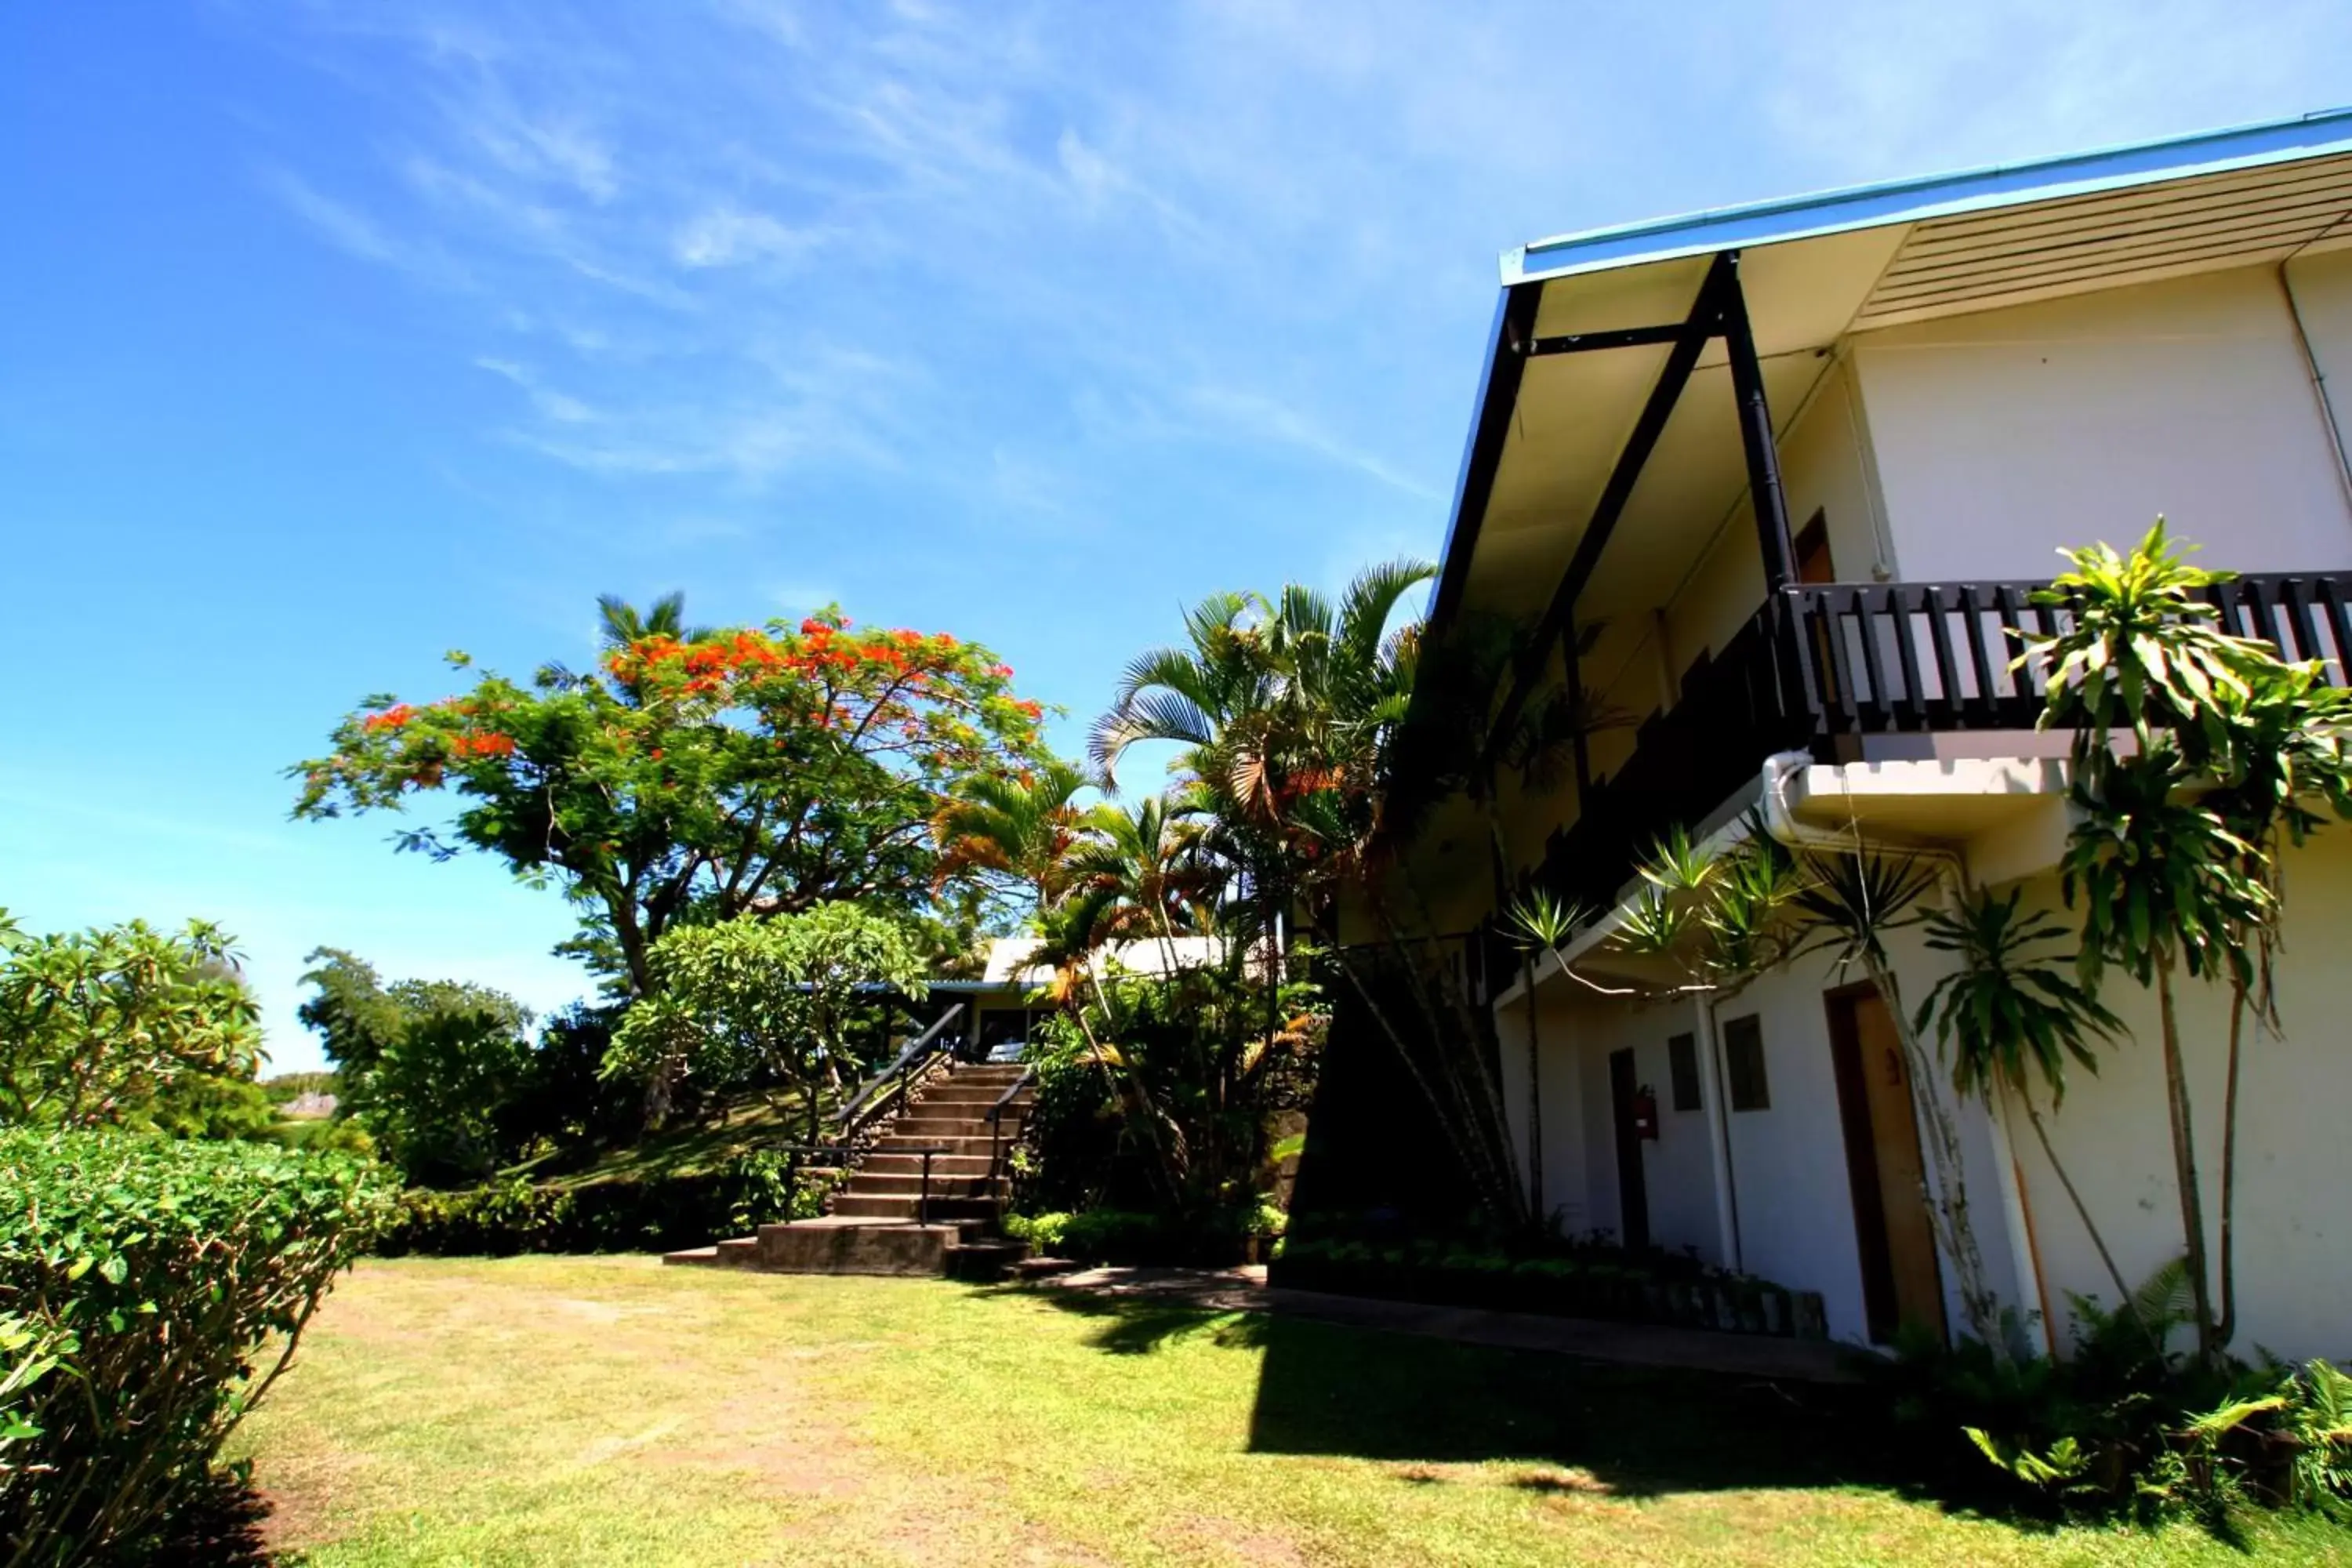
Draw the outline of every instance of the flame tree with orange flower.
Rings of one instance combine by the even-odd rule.
[[[834,900],[918,912],[940,897],[930,822],[950,792],[975,780],[1015,777],[1044,763],[1040,705],[1014,694],[1011,670],[985,647],[941,633],[858,628],[835,608],[797,623],[688,632],[668,599],[648,618],[606,611],[608,649],[593,673],[546,665],[525,684],[486,671],[464,692],[425,705],[373,696],[335,728],[331,752],[289,770],[300,785],[296,818],[404,809],[420,794],[454,795],[457,805],[444,822],[400,831],[398,846],[446,858],[470,848],[501,858],[520,875],[557,884],[583,910],[583,934],[565,948],[589,958],[625,996],[656,989],[649,950],[672,926],[805,910]]]

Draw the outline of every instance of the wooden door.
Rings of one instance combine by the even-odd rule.
[[[1938,1260],[1924,1189],[1925,1170],[1905,1058],[1892,1018],[1874,987],[1862,986],[1833,993],[1827,997],[1833,1054],[1870,1338],[1876,1343],[1891,1340],[1901,1324],[1916,1323],[1942,1336],[1946,1323]]]
[[[1797,581],[1804,585],[1836,582],[1836,570],[1827,537],[1825,510],[1817,510],[1793,541],[1796,558]]]
[[[1621,1217],[1621,1243],[1629,1249],[1646,1249],[1650,1244],[1645,1177],[1639,1131],[1635,1123],[1634,1100],[1638,1091],[1638,1079],[1633,1049],[1613,1050],[1609,1059]]]

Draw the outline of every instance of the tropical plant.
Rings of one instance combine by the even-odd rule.
[[[941,882],[968,872],[1009,882],[1042,905],[1052,903],[1067,888],[1072,853],[1089,818],[1077,798],[1093,783],[1081,768],[1051,755],[1034,768],[1016,775],[981,774],[965,781],[944,801],[933,819],[932,833],[940,852],[935,875]]]
[[[2027,642],[2018,667],[2037,670],[2047,688],[2042,724],[2074,726],[2073,794],[2078,815],[2062,866],[2062,889],[2070,907],[2080,897],[2085,921],[2078,962],[2087,988],[2107,964],[2120,968],[2156,994],[2176,1184],[2200,1356],[2217,1358],[2235,1331],[2233,1223],[2237,1099],[2243,1025],[2270,1018],[2270,975],[2282,909],[2275,853],[2317,823],[2301,801],[2315,795],[2346,805],[2345,700],[2321,686],[2315,666],[2285,664],[2263,643],[2226,634],[2205,594],[2230,575],[2192,566],[2158,521],[2128,556],[2103,544],[2067,552],[2074,567],[2036,600],[2065,612],[2069,625]],[[2221,1265],[2218,1303],[2194,1131],[2193,1106],[2174,992],[2176,973],[2226,982],[2232,994],[2225,1092]]]
[[[1906,855],[1818,848],[1793,850],[1772,837],[1760,813],[1749,815],[1741,835],[1722,850],[1698,845],[1679,826],[1662,835],[1636,867],[1641,887],[1617,914],[1606,950],[1666,967],[1679,978],[1664,986],[1601,985],[1559,956],[1569,977],[1594,990],[1616,994],[1701,995],[1718,1003],[1770,970],[1824,953],[1839,971],[1860,970],[1885,1003],[1905,1057],[1909,1096],[1929,1135],[1922,1145],[1927,1166],[1921,1197],[1940,1248],[1953,1262],[1971,1330],[1999,1358],[2009,1355],[2006,1328],[1986,1275],[1970,1214],[1965,1153],[1956,1116],[1934,1088],[1938,1074],[1917,1039],[1920,1027],[1905,1006],[1896,968],[1886,943],[1894,932],[1924,921],[1939,877],[1933,865]],[[1515,909],[1523,930],[1535,905],[1524,900]]]
[[[298,765],[298,818],[401,808],[420,793],[450,790],[463,802],[448,824],[403,830],[398,844],[444,858],[467,849],[497,856],[523,876],[555,882],[583,911],[582,933],[567,949],[588,959],[626,996],[652,992],[651,947],[670,927],[801,910],[844,900],[918,910],[938,895],[931,821],[953,792],[979,778],[1012,778],[1040,764],[1040,705],[1014,696],[1008,668],[986,649],[943,634],[855,628],[836,609],[792,624],[687,634],[667,600],[649,618],[607,606],[608,649],[593,674],[546,665],[527,683],[480,674],[468,692],[425,706],[373,697],[336,728],[329,754]]]
[[[1181,791],[1204,825],[1194,852],[1223,860],[1231,874],[1219,912],[1226,939],[1262,957],[1267,972],[1257,1037],[1272,1043],[1285,1026],[1279,1001],[1295,921],[1326,939],[1330,963],[1401,1057],[1444,1136],[1486,1203],[1515,1220],[1526,1217],[1527,1199],[1477,1014],[1421,921],[1402,919],[1382,880],[1383,814],[1396,738],[1409,710],[1419,657],[1418,623],[1391,626],[1405,595],[1433,574],[1427,564],[1400,561],[1360,574],[1338,602],[1294,584],[1274,596],[1228,593],[1206,599],[1186,615],[1187,645],[1153,650],[1129,664],[1112,708],[1095,726],[1090,750],[1108,781],[1129,749],[1148,740],[1174,742]],[[1377,931],[1373,943],[1352,949],[1335,941],[1341,895],[1359,896]]]
[[[141,921],[71,933],[28,936],[0,910],[0,1122],[92,1126],[113,1122],[146,1123],[159,1094],[184,1077],[213,1075],[250,1080],[261,1044],[255,1005],[241,982],[233,938],[210,921],[192,921],[181,934],[166,934]]]
[[[2014,889],[2004,898],[1981,890],[1927,915],[1926,946],[1956,956],[1959,967],[1942,977],[1919,1005],[1912,1027],[1923,1035],[1932,1027],[1948,1058],[1954,1090],[1993,1108],[2004,1090],[2022,1107],[2043,1152],[2106,1269],[2119,1301],[2130,1301],[2130,1291],[2089,1208],[2057,1153],[2035,1096],[2046,1091],[2053,1113],[2063,1100],[2069,1063],[2095,1074],[2098,1065],[2093,1045],[2123,1033],[2123,1024],[2074,975],[2074,954],[2051,951],[2074,934],[2047,911],[2022,908],[2022,889]]]
[[[709,640],[715,634],[712,628],[686,626],[683,593],[673,592],[656,600],[649,611],[642,611],[619,595],[607,594],[598,596],[601,639],[607,650],[623,651],[651,639],[660,638],[681,643],[697,643]]]
[[[1554,900],[1546,890],[1538,889],[1528,900],[1514,904],[1508,912],[1506,931],[1521,955],[1522,1003],[1526,1015],[1527,1178],[1530,1213],[1540,1217],[1545,1208],[1542,1142],[1539,1008],[1536,990],[1535,955],[1555,952],[1586,918],[1580,909]]]

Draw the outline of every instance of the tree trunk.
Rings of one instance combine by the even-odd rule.
[[[1476,1110],[1449,1073],[1444,1089],[1433,1079],[1343,947],[1334,947],[1335,957],[1373,1020],[1391,1041],[1465,1173],[1506,1222],[1520,1219],[1521,1194],[1517,1182],[1496,1166],[1486,1139],[1466,1117]]]
[[[2057,1155],[2040,1112],[2024,1091],[2021,1090],[2026,1113],[2052,1170],[2055,1173],[2091,1240],[2116,1291],[2124,1310],[2139,1318],[2135,1299],[2077,1188]],[[2144,1331],[2150,1326],[2140,1320]]]
[[[2160,955],[2156,970],[2171,1136],[2200,1360],[2210,1363],[2217,1352],[2200,1184],[2196,1163],[2187,1075],[2179,1040],[2169,954]]]
[[[2225,1079],[2217,1268],[2220,1310],[2216,1331],[2217,1346],[2225,1351],[2235,1337],[2236,1319],[2233,1233],[2237,1131],[2242,1034],[2251,1000],[2243,984],[2233,982]]]

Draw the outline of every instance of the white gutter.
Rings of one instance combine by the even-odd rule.
[[[1997,1172],[2013,1274],[2021,1304],[2038,1304],[2043,1298],[2043,1285],[2029,1232],[2021,1180],[2006,1124],[2006,1098],[2001,1100],[2001,1114],[1986,1116]],[[1810,752],[1784,752],[1767,758],[1759,780],[1760,817],[1769,835],[1788,846],[1851,854],[1860,848],[1859,832],[1851,836],[1798,822],[1787,801],[1788,779],[1814,764]],[[1948,899],[1955,902],[1966,885],[1965,864],[1958,852],[1942,847],[1915,848],[1906,846],[1900,852],[1937,862]],[[2053,1327],[2037,1308],[2034,1314],[2044,1356],[2054,1355]]]

